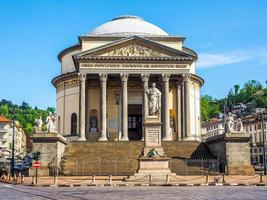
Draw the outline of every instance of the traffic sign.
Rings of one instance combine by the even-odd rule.
[[[40,168],[41,167],[41,163],[36,161],[36,162],[33,163],[33,167],[36,168]]]

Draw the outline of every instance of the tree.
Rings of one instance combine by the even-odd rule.
[[[0,108],[0,115],[4,116],[8,116],[9,112],[8,106],[6,105],[1,105]]]

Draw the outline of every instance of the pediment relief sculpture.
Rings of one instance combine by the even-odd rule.
[[[146,47],[137,44],[133,44],[131,45],[117,49],[114,50],[107,53],[108,56],[122,56],[139,57],[158,57],[169,56],[167,55],[162,53]]]

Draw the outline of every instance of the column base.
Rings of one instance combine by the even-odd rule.
[[[97,140],[100,141],[108,141],[107,137],[101,137]]]
[[[129,138],[127,137],[123,137],[119,140],[122,141],[129,141]]]
[[[80,137],[75,141],[87,141],[85,137]]]
[[[201,141],[201,138],[195,137],[185,137],[187,138],[183,138],[182,141]]]
[[[170,137],[166,137],[162,138],[162,141],[172,141],[171,137],[169,136]]]

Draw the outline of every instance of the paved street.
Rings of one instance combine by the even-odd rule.
[[[136,200],[141,199],[166,199],[184,199],[182,200],[192,199],[196,200],[201,199],[205,199],[209,200],[214,199],[220,200],[225,199],[247,199],[245,200],[253,199],[262,200],[267,198],[267,187],[253,187],[226,186],[192,187],[81,187],[73,188],[69,187],[65,188],[41,187],[18,186],[3,184],[0,183],[0,200],[12,200],[16,199],[23,200],[31,200],[58,199],[62,200],[91,199],[89,200],[99,199],[103,200],[110,199],[132,199]]]

